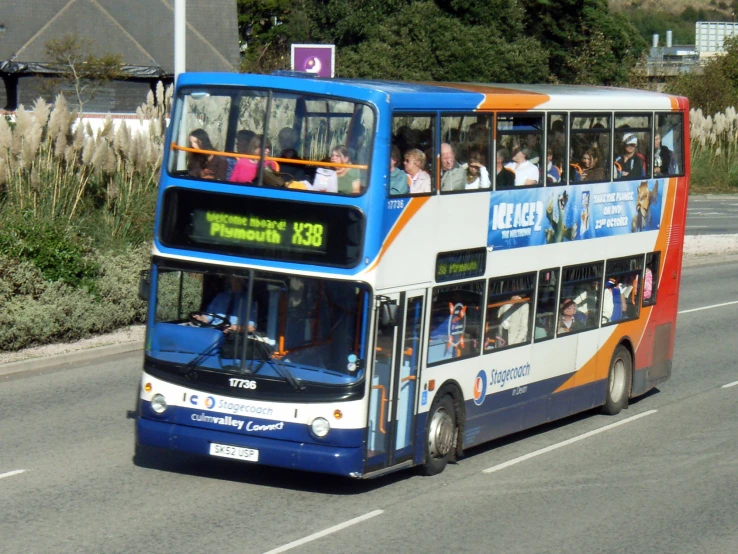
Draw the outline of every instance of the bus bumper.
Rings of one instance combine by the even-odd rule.
[[[230,433],[192,427],[138,417],[137,422],[137,444],[147,446],[185,452],[197,455],[209,456],[210,444],[217,443],[259,450],[259,462],[241,462],[245,464],[255,464],[316,472],[352,476],[360,475],[364,468],[363,447],[338,447],[286,441],[250,436],[246,437]]]

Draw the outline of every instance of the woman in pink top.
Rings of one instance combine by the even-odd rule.
[[[405,153],[404,162],[404,167],[405,171],[410,178],[410,194],[431,193],[431,181],[430,174],[422,169],[425,165],[426,158],[423,152],[418,149],[411,149]]]
[[[257,179],[259,171],[259,160],[250,158],[240,158],[236,163],[230,178],[230,182],[243,183],[251,183]],[[255,135],[249,142],[244,153],[256,156],[261,156],[262,151],[261,147],[262,143],[263,135]],[[271,145],[267,139],[263,154],[266,156],[271,156]],[[276,171],[278,169],[274,161],[266,160],[265,165]]]

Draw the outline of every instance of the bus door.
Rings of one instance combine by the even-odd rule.
[[[374,324],[375,344],[371,388],[366,472],[393,466],[413,458],[413,439],[415,431],[415,407],[417,403],[417,380],[420,364],[424,308],[426,291],[419,290],[398,294],[392,294],[380,298]]]

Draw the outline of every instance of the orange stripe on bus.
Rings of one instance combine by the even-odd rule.
[[[477,107],[478,110],[511,110],[516,111],[521,110],[531,110],[550,100],[550,96],[545,94],[532,92],[524,90],[492,86],[467,83],[442,83],[440,86],[484,94],[485,98]],[[440,83],[434,83],[437,87]]]
[[[647,310],[646,317],[641,317],[636,320],[621,323],[616,325],[615,331],[606,341],[602,348],[553,393],[556,393],[608,378],[609,366],[611,359],[611,354],[623,337],[629,336],[633,344],[633,349],[637,350],[651,315],[652,307],[642,308],[640,312]],[[663,275],[663,270],[666,260],[668,238],[673,216],[673,212],[677,186],[676,179],[670,179],[665,206],[671,207],[670,211],[665,209],[661,225],[654,250],[662,252],[659,271],[659,275]]]
[[[370,271],[374,269],[386,252],[395,239],[414,216],[420,209],[431,197],[420,197],[418,198],[411,198],[407,206],[390,231],[379,252],[373,263],[365,271]]]

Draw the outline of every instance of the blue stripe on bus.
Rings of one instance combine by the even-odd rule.
[[[285,468],[344,475],[359,474],[363,472],[364,454],[364,447],[339,447],[307,443],[298,443],[198,428],[139,418],[137,425],[138,444],[146,446],[164,448],[200,455],[208,456],[211,442],[259,450],[258,464]]]
[[[567,375],[528,385],[528,390],[518,396],[512,396],[513,389],[487,397],[482,407],[476,406],[472,400],[466,402],[467,417],[464,432],[464,447],[468,448],[506,435],[527,429],[593,408],[604,401],[607,384],[607,380],[601,380],[553,394],[553,391],[571,375]],[[491,400],[492,410],[481,410]],[[533,399],[527,401],[523,400],[526,396]]]

